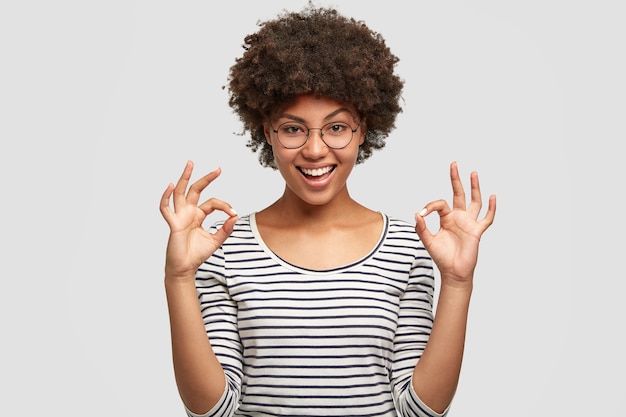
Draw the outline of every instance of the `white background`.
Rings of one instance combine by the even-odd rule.
[[[4,1],[0,6],[1,271],[0,306],[0,415],[43,414],[71,416],[183,416],[171,368],[168,321],[162,280],[163,257],[168,230],[158,211],[159,198],[169,182],[177,179],[187,159],[196,161],[196,177],[220,165],[224,173],[207,194],[229,201],[240,214],[261,209],[281,195],[282,182],[278,173],[259,165],[228,106],[225,86],[228,69],[240,52],[244,36],[256,30],[256,20],[271,18],[284,7],[298,11],[305,1],[54,1]],[[397,72],[406,82],[404,108],[386,148],[355,169],[350,184],[351,195],[368,206],[408,220],[429,200],[451,197],[447,165],[456,159],[466,180],[471,170],[479,171],[484,197],[498,195],[497,220],[483,238],[470,316],[466,354],[459,388],[450,416],[564,416],[619,415],[624,406],[624,272],[618,263],[624,252],[622,163],[626,103],[624,10],[618,1],[454,1],[428,2],[343,0],[331,3],[380,32],[401,60]]]

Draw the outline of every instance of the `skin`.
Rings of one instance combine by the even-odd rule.
[[[351,109],[329,99],[302,96],[265,125],[266,139],[272,147],[277,167],[286,182],[284,192],[276,202],[256,214],[257,224],[264,241],[272,250],[287,261],[311,269],[328,269],[354,262],[367,254],[376,243],[381,233],[382,221],[380,214],[361,205],[350,197],[347,182],[366,132],[365,120],[361,123],[350,144],[341,150],[327,148],[317,130],[312,130],[308,141],[299,149],[286,149],[278,141],[271,127],[296,117],[311,128],[319,127],[330,121],[344,121],[353,126],[359,124]],[[212,198],[200,204],[200,194],[222,173],[218,168],[189,186],[193,164],[188,162],[177,184],[170,184],[162,196],[160,210],[171,230],[166,252],[165,283],[170,320],[174,369],[181,398],[189,409],[197,413],[204,413],[214,406],[222,395],[226,383],[223,370],[211,348],[197,304],[195,270],[230,236],[238,214],[225,202]],[[449,165],[453,195],[451,208],[445,200],[430,201],[416,217],[416,231],[440,271],[441,285],[431,336],[422,357],[414,369],[413,387],[420,398],[436,412],[443,412],[451,402],[458,384],[464,348],[467,319],[480,238],[494,220],[496,205],[495,195],[490,197],[485,217],[477,220],[483,206],[477,172],[470,173],[470,201],[468,205],[456,162]],[[215,210],[229,215],[222,228],[212,235],[202,228],[203,220]],[[301,168],[318,168],[333,167],[332,172],[316,179],[303,175]],[[434,234],[427,228],[424,217],[436,212],[440,219],[440,229]]]
[[[353,116],[354,111],[331,100],[309,96],[303,96],[273,119],[272,124],[276,126],[286,121],[297,120],[310,127],[319,127],[329,122],[342,121],[354,127],[359,125],[350,143],[344,149],[332,149],[325,145],[318,130],[312,130],[305,145],[297,149],[287,149],[280,144],[269,123],[265,127],[266,139],[272,147],[276,165],[285,181],[285,188],[282,196],[274,204],[256,214],[257,225],[265,243],[282,258],[297,265],[312,269],[327,269],[343,265],[359,259],[368,253],[378,240],[383,224],[380,214],[366,208],[355,201],[349,195],[347,181],[357,158],[359,147],[366,135],[365,124]],[[302,169],[328,168],[332,166],[332,172],[316,178],[308,177],[302,173]],[[361,238],[355,239],[355,232]],[[309,253],[317,253],[314,258]]]

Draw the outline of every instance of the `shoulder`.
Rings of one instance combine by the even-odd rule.
[[[391,216],[383,213],[387,229],[387,233],[394,233],[406,235],[408,237],[412,237],[420,240],[415,230],[415,225],[408,222],[408,221]]]
[[[415,230],[415,225],[410,223],[409,222],[383,213],[385,220],[386,227],[384,235],[384,243],[390,245],[411,247],[417,249],[422,249],[423,245]]]
[[[235,229],[240,228],[244,228],[248,227],[249,229],[251,222],[251,216],[253,216],[253,214],[248,214],[240,216],[235,224]],[[224,223],[226,219],[222,219],[220,220],[214,221],[211,226],[212,229],[217,229],[221,227]]]
[[[250,241],[254,240],[255,233],[254,232],[254,227],[251,220],[251,214],[247,214],[239,217],[233,228],[232,232],[222,246],[227,246],[235,242],[246,241]],[[208,229],[209,233],[214,233],[223,226],[226,219],[214,221]]]

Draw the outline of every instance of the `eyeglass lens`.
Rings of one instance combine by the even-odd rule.
[[[320,128],[309,128],[303,124],[292,122],[285,122],[278,127],[275,131],[281,144],[287,148],[297,148],[303,146],[309,138],[312,130],[319,130],[323,141],[328,147],[336,149],[344,148],[349,144],[356,129],[352,129],[347,123],[341,122],[332,122],[327,124]]]

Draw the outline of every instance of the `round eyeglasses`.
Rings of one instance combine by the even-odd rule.
[[[307,142],[311,130],[320,130],[320,135],[322,140],[329,148],[336,149],[343,149],[351,142],[353,135],[358,129],[360,122],[354,129],[345,122],[331,122],[326,124],[320,128],[310,128],[303,124],[297,122],[289,121],[279,125],[277,129],[272,128],[282,146],[289,149],[296,149],[301,147]]]

